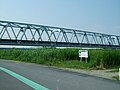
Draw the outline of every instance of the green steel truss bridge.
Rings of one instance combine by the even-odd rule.
[[[92,32],[80,30],[71,29],[56,27],[41,25],[31,24],[15,22],[5,21],[0,21],[0,45],[11,45],[28,46],[34,46],[57,47],[80,47],[97,48],[120,48],[120,36],[115,35],[111,35],[99,33]]]

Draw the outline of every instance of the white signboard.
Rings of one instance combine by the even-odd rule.
[[[88,51],[86,50],[79,50],[79,57],[84,58],[88,58]]]

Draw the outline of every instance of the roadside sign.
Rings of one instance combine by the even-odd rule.
[[[79,50],[79,57],[84,58],[88,58],[88,50]]]
[[[87,64],[88,52],[88,50],[79,50],[79,54],[80,60],[81,62],[83,57],[84,60],[84,57]]]

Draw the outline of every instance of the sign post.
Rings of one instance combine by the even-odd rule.
[[[88,52],[88,50],[79,50],[79,53],[80,61],[82,61],[82,58],[85,58],[87,64]]]

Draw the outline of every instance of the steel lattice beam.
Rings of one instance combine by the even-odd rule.
[[[34,46],[43,46],[60,47],[84,47],[107,48],[120,48],[120,36],[115,35],[111,35],[99,33],[85,31],[79,30],[69,29],[56,27],[40,25],[30,24],[14,22],[4,21],[0,21],[0,45],[17,45]]]

